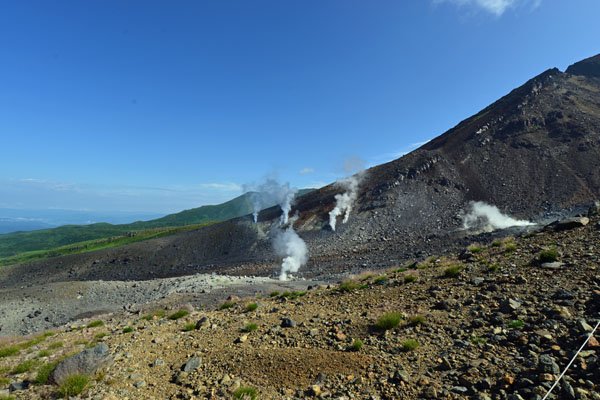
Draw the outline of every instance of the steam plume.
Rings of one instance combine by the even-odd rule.
[[[358,195],[358,188],[362,174],[358,174],[345,179],[339,182],[340,186],[345,189],[344,193],[335,195],[336,204],[334,209],[329,214],[329,224],[334,232],[336,230],[337,218],[338,216],[343,215],[342,223],[346,223],[348,221],[352,208],[353,204],[356,200]]]
[[[528,221],[515,219],[502,213],[496,206],[490,205],[484,202],[479,201],[475,202],[470,202],[466,213],[462,214],[463,228],[467,230],[472,230],[480,232],[491,232],[498,229],[503,229],[515,226],[527,226],[534,225],[533,223]]]
[[[246,186],[244,190],[251,190],[255,193],[252,193],[251,197],[253,208],[253,217],[255,224],[257,221],[259,211],[265,207],[269,207],[275,204],[279,205],[283,213],[280,220],[281,224],[288,224],[289,214],[294,198],[297,192],[297,189],[290,187],[289,183],[281,184],[275,179],[269,178],[262,184],[256,187],[252,186]]]
[[[278,256],[283,257],[279,279],[283,281],[288,279],[289,275],[298,272],[301,266],[305,265],[308,260],[308,250],[305,242],[297,234],[292,227],[290,227],[284,230],[277,230],[276,234],[273,241],[273,247]]]

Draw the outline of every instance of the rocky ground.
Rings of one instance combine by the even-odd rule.
[[[323,398],[348,399],[541,399],[600,319],[600,223],[597,218],[585,226],[559,231],[542,231],[514,238],[498,239],[485,245],[475,243],[454,256],[432,257],[390,269],[357,275],[339,284],[311,286],[308,290],[273,293],[263,290],[227,300],[223,292],[218,305],[202,309],[188,305],[176,316],[177,308],[118,313],[97,317],[27,338],[5,339],[0,348],[0,396],[22,399],[57,398],[77,386],[64,377],[84,371],[83,393],[74,398],[105,399],[207,399],[244,398],[283,399]],[[597,332],[575,361],[549,399],[600,399],[600,345]],[[77,359],[65,358],[77,352]],[[54,374],[49,373],[62,360]]]

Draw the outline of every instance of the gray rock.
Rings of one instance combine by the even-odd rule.
[[[590,217],[600,215],[600,201],[595,201],[593,205],[592,204],[588,210],[588,217]]]
[[[199,368],[202,362],[201,358],[196,356],[195,356],[191,358],[182,366],[182,371],[187,372],[191,372]]]
[[[160,359],[156,359],[152,364],[153,367],[156,367],[161,366],[165,364],[164,360]]]
[[[9,386],[9,390],[10,392],[17,391],[21,391],[26,390],[29,386],[29,382],[27,381],[14,381],[16,382],[12,382]]]
[[[94,347],[85,350],[60,362],[51,375],[50,379],[51,381],[60,385],[68,376],[78,374],[91,375],[112,361],[108,346],[104,343],[100,343]]]
[[[281,327],[285,328],[289,328],[294,327],[297,325],[295,321],[290,318],[285,317],[287,318],[281,318]]]
[[[564,264],[564,263],[556,261],[554,262],[550,262],[541,264],[541,268],[555,270],[560,269]]]
[[[200,329],[210,324],[208,317],[204,316],[198,320],[195,327],[196,329]]]
[[[137,388],[141,388],[146,386],[146,382],[142,380],[134,382],[133,386]]]
[[[560,368],[551,356],[544,354],[539,357],[539,362],[538,367],[541,372],[551,373],[556,375],[560,373]]]
[[[585,217],[572,217],[574,218],[569,218],[557,221],[554,222],[546,226],[546,229],[557,231],[561,231],[573,229],[587,225],[589,222],[589,218]]]
[[[593,331],[593,327],[589,325],[585,319],[578,319],[577,324],[578,329],[583,332],[588,333],[592,332]]]

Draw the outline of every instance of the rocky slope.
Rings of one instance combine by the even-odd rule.
[[[94,360],[104,366],[92,374],[81,398],[98,399],[213,399],[232,398],[256,391],[257,398],[272,399],[331,398],[340,399],[541,399],[600,318],[600,221],[596,215],[587,226],[559,231],[539,231],[518,237],[499,238],[486,245],[473,243],[460,253],[406,264],[389,270],[357,275],[339,285],[313,286],[306,291],[281,293],[261,292],[245,298],[220,299],[226,305],[202,310],[185,307],[188,313],[167,318],[178,310],[114,314],[66,326],[46,334],[22,339],[5,340],[0,349],[0,392],[21,399],[53,398],[61,388],[46,381],[52,364],[70,354],[104,342],[105,348],[96,348],[104,358]],[[600,399],[600,345],[597,332],[575,361],[550,399]],[[381,317],[397,312],[398,325],[390,317],[388,327],[381,324]],[[73,362],[60,368],[64,373]]]
[[[392,265],[402,259],[450,248],[457,240],[455,232],[461,223],[459,216],[469,201],[480,200],[494,204],[504,212],[520,218],[543,220],[550,214],[567,210],[600,197],[600,64],[597,56],[572,65],[565,73],[553,68],[534,78],[483,110],[417,150],[397,160],[369,169],[361,181],[354,211],[347,224],[338,223],[338,231],[332,232],[328,227],[329,212],[334,206],[334,196],[344,190],[333,184],[299,198],[291,211],[299,216],[294,226],[307,242],[311,256],[309,264],[300,271],[305,276],[326,277],[339,272]],[[144,279],[216,271],[232,274],[272,274],[279,262],[272,250],[270,235],[282,211],[275,207],[261,212],[258,225],[248,216],[199,230],[117,249],[104,250],[91,254],[60,257],[2,271],[0,278],[7,287],[40,281],[104,279]]]

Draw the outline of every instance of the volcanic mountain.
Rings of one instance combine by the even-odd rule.
[[[586,204],[600,197],[600,55],[573,64],[564,73],[555,68],[543,72],[489,106],[423,146],[400,159],[368,169],[361,180],[352,213],[346,225],[339,221],[336,232],[329,228],[329,213],[335,206],[335,195],[345,190],[335,183],[297,198],[290,215],[298,214],[293,226],[308,245],[311,261],[299,271],[302,276],[326,277],[351,270],[389,266],[402,260],[448,249],[456,242],[457,231],[461,228],[461,214],[470,201],[484,201],[515,217],[532,220],[542,220],[552,214]],[[279,224],[280,208],[274,207],[262,211],[256,225],[250,215],[189,232],[123,247],[86,254],[66,256],[8,268],[2,275],[6,284],[99,279],[148,279],[201,272],[270,275],[278,268],[279,262],[272,249],[270,237],[273,228]]]

